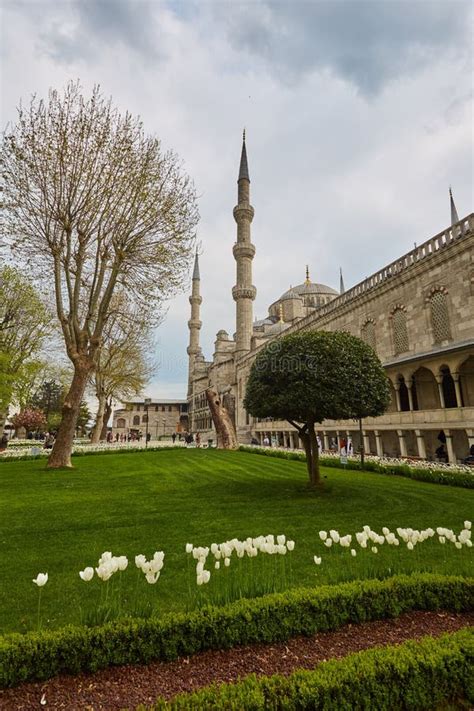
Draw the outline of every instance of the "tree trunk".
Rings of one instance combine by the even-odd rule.
[[[217,393],[210,388],[206,389],[206,395],[214,425],[217,433],[217,447],[220,449],[238,449],[238,444],[235,429],[230,416],[225,407],[224,408]]]
[[[112,411],[112,404],[110,401],[106,401],[105,408],[103,416],[102,427],[100,436],[100,440],[103,441],[107,440],[108,424]]]
[[[75,365],[74,376],[64,402],[62,409],[62,417],[57,436],[50,456],[48,460],[48,468],[57,468],[72,467],[71,456],[74,436],[82,399],[85,391],[89,374],[92,367],[87,364]]]
[[[364,442],[363,433],[362,420],[363,419],[359,418],[359,422],[360,444],[360,449],[361,465],[361,469],[364,469],[365,459],[365,455]]]
[[[311,448],[312,457],[311,478],[311,482],[312,486],[320,486],[321,484],[319,465],[319,449],[313,421],[309,425],[309,437]]]
[[[313,459],[311,450],[311,446],[309,434],[300,432],[300,437],[302,441],[305,450],[306,458],[306,463],[308,474],[309,482],[311,486],[313,482]]]
[[[98,397],[98,409],[94,426],[91,437],[91,444],[97,444],[100,440],[103,427],[103,419],[106,407],[106,399],[105,395],[101,393]]]

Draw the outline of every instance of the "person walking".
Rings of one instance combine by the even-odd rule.
[[[199,431],[196,435],[195,442],[196,440],[196,446],[199,448],[201,444],[200,432],[199,434]]]
[[[8,446],[8,436],[5,432],[1,437],[0,442],[0,452],[2,452],[6,450]]]
[[[174,431],[172,435],[172,440],[173,444],[175,443],[176,439],[176,434]]]

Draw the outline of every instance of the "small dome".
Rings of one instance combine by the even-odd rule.
[[[299,297],[325,295],[339,296],[339,292],[331,287],[323,284],[310,282],[311,283],[304,283],[291,288],[282,295],[279,300],[285,300]]]
[[[279,322],[274,323],[272,326],[265,330],[265,335],[277,335],[281,333],[287,329],[291,324],[287,322],[277,321]]]

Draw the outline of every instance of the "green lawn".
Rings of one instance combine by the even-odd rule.
[[[149,586],[143,578],[139,580],[139,601],[150,601],[158,611],[185,609],[189,603],[186,542],[204,546],[231,538],[283,533],[296,541],[296,548],[285,561],[289,585],[309,585],[371,575],[380,576],[412,570],[473,574],[471,549],[456,550],[452,544],[440,545],[436,537],[408,552],[402,543],[398,549],[381,545],[378,555],[361,550],[355,559],[339,545],[327,550],[319,539],[318,530],[334,528],[343,533],[354,533],[366,523],[380,533],[383,525],[393,530],[398,526],[418,528],[446,526],[458,532],[474,510],[474,495],[472,491],[368,473],[347,472],[334,469],[324,470],[325,491],[316,495],[307,489],[305,464],[243,453],[185,449],[145,453],[87,456],[74,458],[74,471],[48,472],[43,461],[0,463],[0,622],[2,632],[35,628],[38,591],[31,581],[38,572],[49,572],[49,583],[43,588],[42,607],[43,624],[50,628],[81,620],[81,611],[96,607],[103,584],[95,578],[90,584],[79,580],[78,571],[95,563],[104,550],[129,556],[131,566],[111,579],[115,588],[120,585],[130,607],[135,598],[136,570],[132,559],[140,552],[150,558],[155,550],[165,550],[165,565],[157,585]],[[234,571],[233,562],[229,571],[212,572],[211,581],[201,594],[211,597],[222,573]],[[269,564],[258,558],[238,560],[239,566]],[[321,567],[313,563],[314,554],[324,557]]]

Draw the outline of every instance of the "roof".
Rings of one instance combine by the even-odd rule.
[[[188,400],[186,399],[177,399],[151,398],[150,405],[158,405],[181,404],[187,404]],[[121,401],[125,404],[138,404],[145,405],[144,398],[132,398],[127,400]]]

